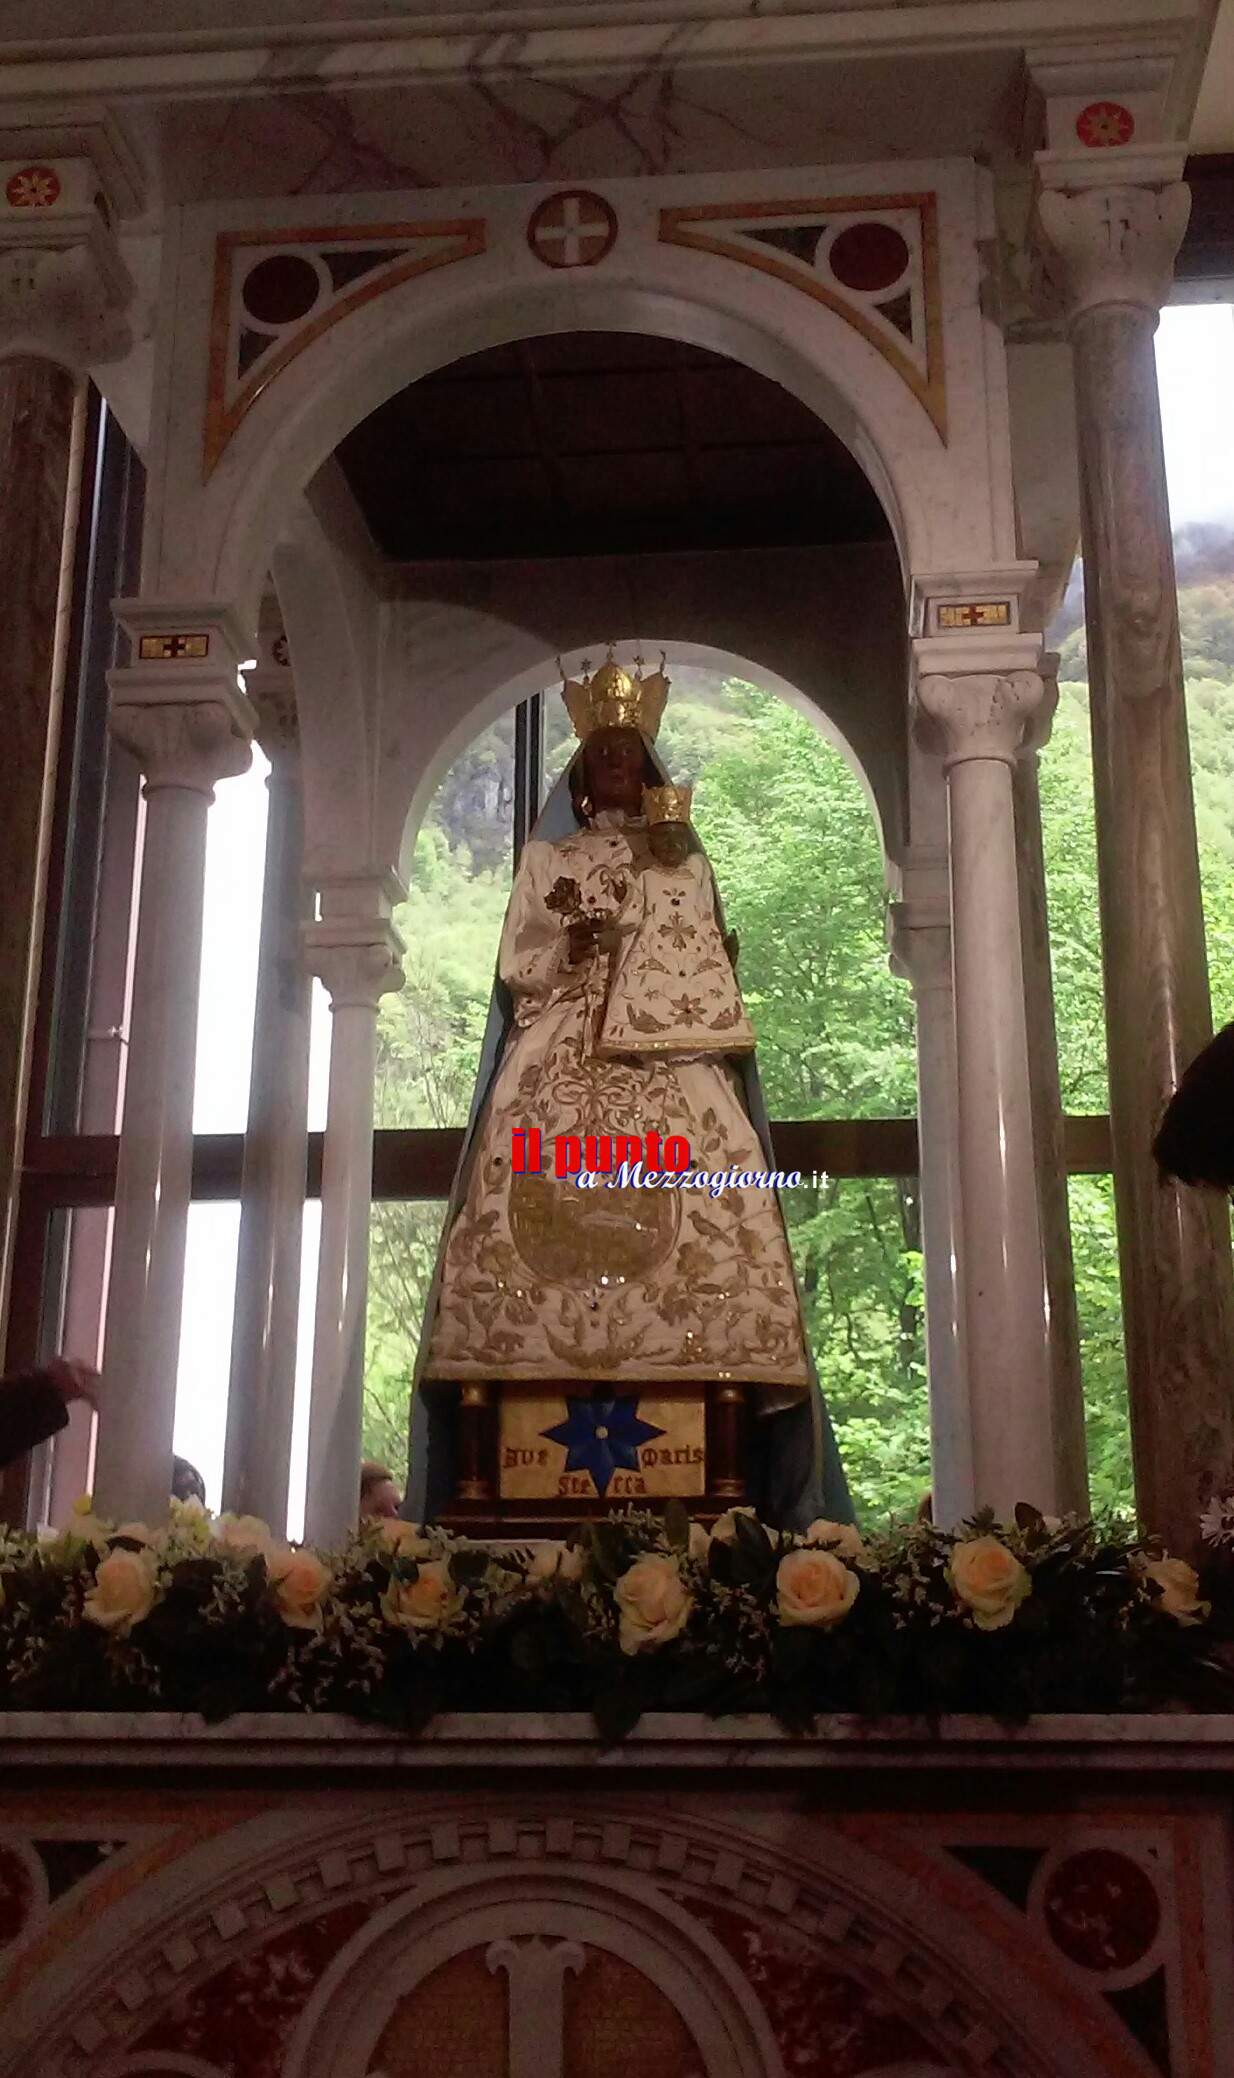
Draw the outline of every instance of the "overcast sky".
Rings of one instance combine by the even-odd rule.
[[[246,1120],[264,840],[267,763],[259,751],[247,776],[221,784],[210,816],[195,1116],[196,1132],[242,1131]],[[1172,512],[1175,528],[1199,521],[1234,524],[1234,309],[1229,305],[1188,305],[1166,309],[1158,335],[1158,363]],[[212,1506],[219,1506],[239,1214],[236,1205],[197,1204],[191,1209],[174,1446],[202,1470]],[[318,1220],[317,1204],[307,1207],[290,1528],[297,1535],[302,1523],[305,1429]],[[329,1017],[320,986],[316,984],[309,1126],[324,1125]]]

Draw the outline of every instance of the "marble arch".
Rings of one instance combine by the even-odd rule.
[[[944,445],[923,407],[884,360],[841,317],[813,304],[804,322],[791,289],[704,254],[692,255],[697,293],[683,296],[680,254],[637,237],[600,280],[507,281],[488,253],[469,277],[465,267],[410,281],[351,314],[311,344],[258,397],[205,486],[200,486],[200,356],[187,341],[171,389],[195,400],[161,442],[161,492],[149,531],[144,585],[152,595],[225,598],[251,612],[273,549],[296,497],[349,430],[401,387],[465,355],[532,335],[579,330],[620,330],[676,338],[740,361],[791,391],[850,447],[883,502],[905,569],[976,567],[1014,556],[1008,485],[991,482],[989,445],[968,452],[968,435]]]
[[[808,720],[813,728],[843,759],[859,785],[868,806],[890,872],[883,806],[866,767],[842,729],[819,701],[761,661],[719,647],[644,634],[615,637],[618,653],[625,657],[640,643],[648,656],[668,655],[670,677],[674,667],[703,669],[743,678],[773,693]],[[479,734],[530,694],[555,685],[557,664],[555,654],[545,654],[540,662],[493,686],[457,717],[421,769],[409,801],[399,854],[399,873],[406,880],[419,830],[433,797],[453,762]],[[579,660],[571,654],[566,660],[572,668]],[[594,654],[600,647],[599,640],[591,646]]]

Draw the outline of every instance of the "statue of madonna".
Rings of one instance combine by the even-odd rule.
[[[807,1344],[754,1066],[753,1035],[740,1000],[709,865],[688,820],[689,791],[669,786],[651,748],[669,687],[663,674],[628,676],[610,656],[596,674],[563,688],[580,745],[520,857],[500,944],[497,983],[473,1109],[429,1302],[414,1390],[408,1515],[551,1527],[611,1504],[675,1494],[701,1514],[743,1501],[785,1528],[852,1514]],[[690,1171],[738,1178],[724,1187],[656,1187],[602,1173],[589,1186],[553,1172],[557,1136],[645,1143],[649,1133],[687,1143]],[[544,1172],[524,1169],[515,1154],[539,1130]]]

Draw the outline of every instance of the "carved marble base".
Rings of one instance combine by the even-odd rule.
[[[485,1715],[442,1719],[418,1742],[328,1719],[247,1716],[213,1727],[182,1717],[0,1717],[0,1922],[1,2078],[420,2078],[429,2069],[474,2078],[815,2078],[1125,2078],[1167,2069],[1173,2078],[1215,2078],[1234,2030],[1232,1866],[1224,1784],[1234,1727],[1216,1719],[1042,1719],[1018,1734],[970,1717],[924,1727],[827,1718],[813,1737],[794,1737],[764,1719],[648,1718],[621,1748],[605,1748],[579,1717]]]

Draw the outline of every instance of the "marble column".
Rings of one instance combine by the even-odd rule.
[[[1053,985],[1038,769],[1040,750],[1047,741],[1057,696],[1056,658],[1042,659],[1045,692],[1014,768],[1013,785],[1035,1168],[1042,1241],[1059,1502],[1062,1510],[1083,1514],[1089,1506],[1086,1432]]]
[[[29,1050],[42,934],[44,888],[59,739],[65,624],[71,578],[72,534],[80,472],[83,389],[73,372],[48,359],[21,354],[0,360],[0,565],[4,596],[0,609],[0,709],[3,713],[3,810],[0,814],[0,1112],[0,1348],[7,1305],[9,1267],[25,1121]]]
[[[1145,1524],[1179,1550],[1195,1545],[1197,1507],[1234,1458],[1234,1315],[1228,1207],[1220,1197],[1159,1182],[1150,1152],[1160,1115],[1181,1073],[1211,1034],[1211,1016],[1174,575],[1153,338],[1190,205],[1186,188],[1175,179],[1180,152],[1141,153],[1138,184],[1094,186],[1089,166],[1042,154],[1039,224],[1066,307],[1074,362],[1113,1152],[1137,1506]]]
[[[216,781],[247,769],[254,716],[236,676],[248,645],[230,613],[216,605],[173,608],[132,600],[118,609],[133,646],[133,662],[110,672],[113,731],[142,764],[146,809],[124,1112],[120,1137],[95,1492],[100,1513],[155,1522],[166,1516],[170,1480],[186,1234],[191,1182],[194,1067],[201,956],[206,820]]]
[[[306,1178],[311,983],[303,960],[302,929],[311,911],[303,876],[303,809],[298,730],[290,670],[276,664],[248,675],[247,689],[258,713],[258,740],[270,760],[266,852],[248,1119],[245,1143],[222,1505],[237,1513],[259,1515],[282,1533],[286,1523],[297,1348],[302,1236]]]
[[[965,1322],[976,1500],[1008,1516],[1020,1500],[1055,1511],[1058,1497],[1040,1222],[1034,1175],[1033,1130],[1015,841],[1012,772],[1027,724],[1043,693],[1034,664],[1037,638],[968,636],[953,642],[927,637],[914,642],[919,721],[940,733],[948,784]]]
[[[916,1011],[919,1173],[930,1417],[932,1518],[941,1526],[952,1526],[972,1513],[977,1503],[974,1485],[972,1425],[967,1368],[963,1303],[958,1101],[950,923],[945,914],[906,901],[895,905],[892,915],[892,966],[911,983]]]
[[[304,928],[309,963],[327,988],[333,1018],[321,1198],[321,1224],[310,1402],[305,1537],[322,1545],[337,1545],[356,1525],[361,1444],[372,1173],[372,1147],[378,1006],[382,995],[402,985],[401,943],[389,919],[390,882],[379,880],[321,893],[322,918]]]

